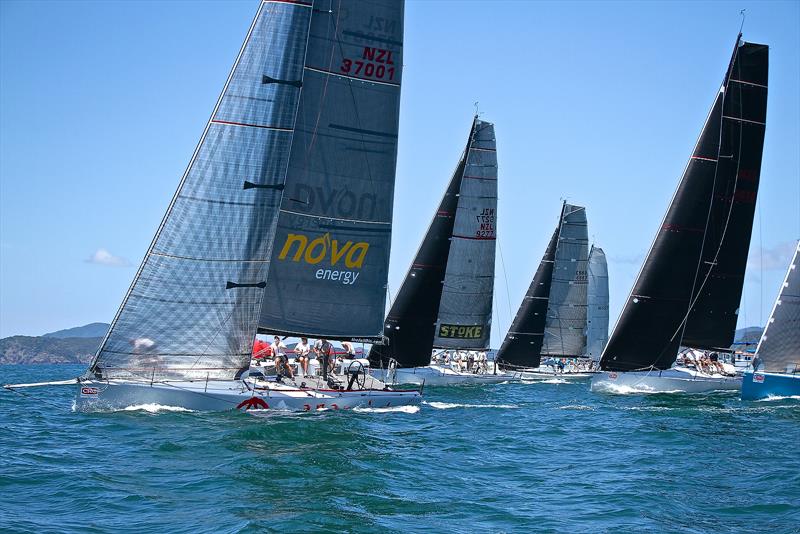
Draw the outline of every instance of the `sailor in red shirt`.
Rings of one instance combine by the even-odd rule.
[[[262,362],[272,357],[272,350],[270,344],[260,339],[256,338],[253,348],[253,359],[256,360],[257,365],[262,365]]]

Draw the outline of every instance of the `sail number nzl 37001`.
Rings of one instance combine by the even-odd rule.
[[[394,81],[395,77],[395,65],[392,51],[380,48],[364,46],[360,58],[344,58],[340,67],[341,72],[351,76],[388,81]]]
[[[341,242],[337,239],[331,239],[330,232],[312,239],[303,234],[288,233],[278,258],[281,262],[289,259],[294,262],[303,262],[310,265],[317,265],[323,262],[329,264],[331,268],[318,268],[313,276],[318,280],[328,280],[338,282],[348,286],[356,283],[370,246],[368,242],[355,242],[351,241]]]

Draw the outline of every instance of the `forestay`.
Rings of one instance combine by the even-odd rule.
[[[403,28],[403,2],[395,0],[322,0],[314,3],[300,102],[276,233],[259,330],[287,335],[309,335],[339,339],[381,339],[388,270],[398,131]]]
[[[604,251],[600,248],[592,245],[589,253],[588,270],[587,322],[586,329],[586,356],[593,360],[598,361],[608,340],[609,316],[609,299],[608,270]]]
[[[564,203],[562,211],[546,319],[543,343],[541,353],[546,355],[561,356],[582,356],[586,348],[587,288],[588,235],[586,211],[584,207]]]
[[[472,137],[466,156],[466,162],[461,183],[441,296],[433,346],[448,349],[485,349],[489,347],[492,313],[496,239],[497,191],[497,163],[494,124],[475,119]]]
[[[772,372],[793,372],[800,367],[800,267],[798,263],[800,259],[800,241],[795,248],[794,254],[767,324],[758,345],[756,354],[764,365],[758,369]]]
[[[612,371],[669,368],[675,360],[680,345],[704,349],[727,349],[733,341],[759,182],[766,116],[768,59],[768,46],[741,42],[740,35],[723,82],[672,201],[601,359],[602,369]]]

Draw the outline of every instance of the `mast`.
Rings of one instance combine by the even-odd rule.
[[[739,35],[725,78],[707,118],[672,201],[601,359],[601,367],[609,372],[668,368],[674,363],[680,345],[704,349],[726,349],[733,341],[759,181],[766,115],[768,62],[768,46],[742,42]]]
[[[800,270],[798,266],[800,259],[800,241],[798,241],[784,280],[773,307],[770,317],[759,341],[756,354],[763,364],[758,370],[781,373],[794,372],[800,365]]]

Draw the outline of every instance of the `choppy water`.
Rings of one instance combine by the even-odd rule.
[[[47,532],[236,532],[291,531],[408,532],[800,532],[800,399],[749,403],[730,393],[701,396],[644,395],[608,396],[589,393],[587,383],[573,384],[505,384],[472,388],[428,389],[421,409],[390,412],[304,414],[260,417],[236,413],[196,413],[164,410],[154,406],[113,413],[87,414],[71,412],[73,389],[65,387],[37,391],[31,398],[0,392],[0,530]],[[70,378],[83,369],[67,366],[0,366],[0,382]]]

